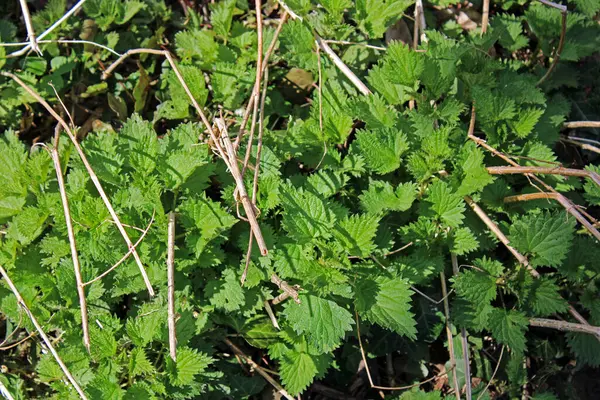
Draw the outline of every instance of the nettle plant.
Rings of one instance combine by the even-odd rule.
[[[575,0],[566,7],[547,2],[513,1],[495,5],[480,25],[472,4],[470,18],[452,1],[423,2],[380,0],[267,3],[227,0],[196,8],[187,2],[139,1],[87,0],[77,17],[68,18],[39,40],[40,55],[0,48],[0,121],[6,129],[0,142],[0,233],[2,365],[1,393],[14,398],[168,399],[253,398],[277,391],[283,397],[348,396],[408,398],[527,396],[546,399],[578,396],[571,382],[600,363],[599,238],[596,208],[600,203],[600,168],[558,151],[573,140],[560,135],[573,107],[582,115],[600,103],[593,91],[598,62],[588,58],[599,46],[598,2]],[[35,32],[43,32],[76,4],[53,0],[31,14]],[[17,3],[0,5],[12,20],[0,20],[0,40],[13,43],[26,32]],[[579,168],[564,168],[560,159]]]

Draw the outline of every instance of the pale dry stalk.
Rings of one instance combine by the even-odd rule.
[[[489,22],[489,18],[490,0],[484,0],[483,3],[482,11],[481,32],[482,35],[486,33],[487,31],[488,26]]]
[[[154,291],[145,269],[137,252],[134,248],[129,236],[121,223],[119,218],[115,211],[98,178],[90,164],[73,131],[60,115],[36,92],[25,83],[18,77],[13,74],[6,72],[0,72],[1,75],[12,79],[16,82],[40,103],[54,118],[62,127],[68,135],[85,167],[105,206],[109,212],[117,227],[128,247],[132,252],[134,258],[139,268],[150,296],[154,296]]]
[[[568,129],[583,128],[600,128],[600,121],[569,121],[564,123],[563,122],[563,127]]]
[[[37,39],[37,43],[49,34],[83,6],[86,0],[80,0],[59,19],[41,34],[39,36]],[[6,57],[15,57],[20,56],[28,52],[31,48],[31,42],[21,49],[10,54]]]
[[[573,138],[564,138],[566,139],[561,139],[563,142],[572,144],[577,146],[585,150],[591,151],[595,153],[600,154],[600,148],[589,144],[587,143],[582,143],[581,141],[573,140]]]
[[[471,377],[470,366],[469,347],[467,334],[466,330],[463,326],[461,329],[461,338],[463,354],[464,367],[465,367],[464,371],[466,379],[466,389],[465,393],[467,400],[471,400],[472,396]],[[451,253],[451,260],[453,272],[453,275],[456,276],[459,274],[459,268],[457,256],[455,253]]]
[[[541,167],[519,166],[499,166],[497,167],[487,167],[487,172],[493,175],[516,174],[548,174],[588,178],[593,181],[596,185],[600,186],[600,175],[593,171],[565,168],[560,166],[554,167]]]
[[[277,274],[272,274],[271,278],[271,282],[278,286],[283,293],[282,293],[274,299],[272,300],[272,304],[275,305],[283,301],[289,297],[293,299],[295,303],[300,304],[301,300],[299,299],[298,290],[300,290],[299,286],[296,285],[294,286],[289,285],[286,281],[281,279]]]
[[[14,400],[14,398],[8,389],[0,379],[0,395],[1,395],[7,400]]]
[[[168,305],[168,322],[169,348],[170,356],[174,362],[176,360],[177,347],[176,330],[175,298],[175,269],[174,264],[175,232],[175,214],[172,210],[168,215],[168,233],[167,256],[167,273]]]
[[[37,43],[36,37],[31,18],[28,6],[26,0],[20,0],[20,4],[28,35],[29,47],[41,56],[42,54]]]
[[[54,145],[50,152],[56,173],[63,210],[69,241],[76,283],[79,300],[82,321],[83,341],[88,352],[90,352],[90,340],[88,318],[87,305],[80,264],[76,244],[76,240],[74,232],[68,199],[66,192],[58,148],[61,126],[57,125],[55,133]]]
[[[445,326],[446,332],[448,339],[448,350],[450,358],[451,368],[452,369],[456,368],[456,359],[454,349],[454,344],[453,337],[451,329],[450,317],[450,313],[446,283],[446,279],[443,270],[440,274],[440,278],[441,286],[442,290],[445,320]],[[456,398],[460,400],[460,394],[461,392],[456,371],[454,372],[452,383]]]
[[[229,340],[230,339],[225,338],[224,341],[234,352],[234,353],[252,367],[252,369],[256,371],[270,384],[277,390],[279,394],[289,400],[296,400],[276,381],[261,367],[257,364],[249,357],[238,347]]]
[[[537,327],[553,329],[561,331],[572,332],[576,332],[590,334],[600,339],[600,327],[582,324],[572,323],[564,321],[541,318],[532,318],[528,321],[530,326]]]
[[[538,86],[542,84],[550,75],[556,67],[559,61],[564,47],[567,28],[567,16],[568,12],[566,6],[559,4],[546,0],[538,0],[542,3],[548,6],[558,9],[561,13],[561,30],[559,42],[557,49],[554,53],[553,60],[550,66],[544,75],[537,83]]]
[[[0,273],[16,298],[18,305],[23,309],[30,319],[44,342],[55,359],[63,372],[69,381],[73,386],[79,395],[81,399],[87,400],[87,397],[67,367],[64,363],[52,344],[52,343],[25,302],[20,293],[3,267],[0,265]]]

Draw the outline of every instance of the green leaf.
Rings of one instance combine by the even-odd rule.
[[[109,330],[105,329],[100,329],[94,326],[92,326],[90,330],[90,338],[91,346],[90,344],[91,353],[92,357],[96,360],[100,360],[113,357],[117,351],[117,342],[115,338],[113,333]]]
[[[210,303],[216,307],[229,312],[237,310],[245,303],[244,291],[240,285],[240,281],[232,269],[228,269],[223,272],[223,276],[221,280],[211,280],[206,287],[205,291],[206,295],[210,300]]]
[[[281,197],[284,210],[283,221],[283,225],[290,235],[300,243],[304,243],[312,241],[320,237],[325,238],[329,238],[335,223],[336,218],[332,211],[320,197],[314,194],[296,189],[288,184],[281,187]]]
[[[372,181],[369,186],[368,190],[364,191],[359,197],[361,201],[361,206],[367,213],[378,214],[387,211],[406,211],[412,206],[417,194],[417,185],[409,182],[400,184],[394,192],[392,185],[384,181]]]
[[[413,51],[406,45],[400,42],[395,41],[390,43],[387,49],[386,54],[383,60],[383,69],[391,82],[411,87],[418,81],[424,69],[424,60],[422,54]]]
[[[184,60],[188,60],[195,59],[200,61],[202,65],[210,65],[216,61],[218,56],[218,44],[215,42],[212,34],[206,31],[194,30],[189,31],[181,31],[175,35],[176,45],[176,53]]]
[[[456,228],[461,224],[464,217],[465,206],[462,198],[455,193],[453,193],[451,188],[443,181],[437,181],[429,187],[426,199],[430,206],[424,210],[426,216],[432,216],[438,219],[449,227]]]
[[[411,297],[412,293],[408,282],[401,278],[393,278],[382,276],[375,279],[364,278],[357,282],[355,289],[355,305],[360,315],[373,323],[376,323],[399,334],[412,339],[416,339],[416,322],[414,318],[414,314],[410,311]]]
[[[311,71],[317,71],[317,58],[314,49],[314,36],[304,23],[298,20],[293,20],[286,23],[283,28],[280,37],[280,50],[285,59],[292,65]]]
[[[145,174],[149,174],[155,169],[157,156],[159,147],[156,133],[153,128],[151,123],[143,120],[139,115],[135,114],[131,118],[127,120],[120,132],[120,139],[124,141],[127,147],[126,151],[129,156],[129,164],[132,168]]]
[[[575,225],[575,219],[569,215],[562,212],[553,213],[547,212],[534,215],[527,215],[513,222],[510,228],[510,233],[509,238],[512,245],[519,251],[534,256],[530,260],[533,265],[537,265],[560,266],[567,254],[571,245],[573,237]]]
[[[300,295],[301,304],[296,304],[292,302],[286,302],[283,314],[286,320],[294,330],[299,334],[305,334],[310,344],[314,346],[318,351],[327,352],[332,351],[340,345],[346,331],[350,331],[354,322],[350,312],[333,301],[311,295]]]
[[[32,242],[43,232],[48,215],[42,210],[32,207],[27,207],[16,216],[12,220],[8,225],[6,236],[9,239],[16,240],[24,246],[29,244]]]
[[[393,171],[399,168],[401,163],[401,155],[409,148],[406,135],[400,131],[393,129],[381,129],[370,131],[360,130],[356,135],[356,143],[360,155],[364,157],[368,167],[372,170],[380,174],[385,174]]]
[[[166,370],[171,384],[175,386],[180,387],[193,383],[195,376],[201,373],[212,363],[212,359],[204,353],[199,353],[197,350],[186,347],[178,347],[177,352],[177,359],[175,363],[170,357],[166,357]]]
[[[356,11],[353,18],[363,32],[374,39],[382,37],[389,25],[396,21],[401,14],[413,3],[408,0],[356,0],[355,5]],[[377,10],[377,12],[372,11]]]
[[[493,337],[501,343],[510,347],[513,352],[520,353],[524,353],[526,340],[525,337],[525,332],[529,323],[527,317],[523,314],[517,311],[511,310],[509,311],[497,308],[494,308],[489,317],[489,328],[492,333]]]
[[[414,388],[409,391],[405,392],[395,399],[398,400],[441,400],[441,395],[439,391],[426,392],[418,388]]]
[[[451,241],[452,241],[451,251],[458,255],[463,255],[469,253],[478,249],[480,244],[470,229],[465,227],[462,227],[452,231]]]
[[[563,299],[559,293],[559,287],[551,280],[547,278],[541,278],[537,279],[532,279],[527,288],[527,304],[532,308],[536,315],[542,317],[551,315],[557,313],[561,313],[567,311],[569,307],[568,303]]]
[[[147,357],[144,349],[140,347],[135,347],[131,352],[129,356],[128,367],[129,375],[132,377],[136,377],[141,375],[150,374],[154,372],[155,370],[153,366],[150,362]]]
[[[567,335],[568,344],[572,351],[576,356],[577,360],[583,364],[588,365],[592,367],[596,367],[600,366],[600,343],[596,337],[590,334],[569,332]]]
[[[211,15],[211,22],[215,33],[223,38],[227,38],[231,29],[233,14],[236,4],[236,0],[224,0],[214,3],[210,3]]]
[[[337,224],[334,231],[334,235],[348,255],[353,256],[368,257],[375,248],[373,241],[379,225],[379,217],[366,214],[368,215],[353,215],[342,220]]]
[[[280,373],[282,381],[290,395],[297,395],[306,389],[313,381],[316,375],[324,373],[329,364],[329,357],[326,355],[312,355],[305,352],[291,351],[287,351],[280,360]]]
[[[497,278],[485,272],[474,270],[466,270],[457,275],[454,279],[454,288],[459,296],[464,298],[475,304],[489,304],[491,300],[495,299],[496,295],[496,280]]]

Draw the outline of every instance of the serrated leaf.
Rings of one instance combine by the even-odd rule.
[[[450,227],[456,228],[461,224],[464,217],[465,206],[462,198],[455,193],[453,193],[451,188],[443,181],[435,181],[429,188],[426,201],[431,204],[429,208],[425,210],[426,215],[431,215]]]
[[[367,212],[374,214],[378,214],[387,211],[406,211],[412,206],[417,194],[417,188],[416,184],[410,183],[402,183],[394,190],[390,183],[382,181],[372,181],[369,186],[368,190],[363,192],[359,197],[361,201],[361,207]]]
[[[548,212],[535,215],[527,215],[513,222],[510,228],[510,233],[509,238],[513,246],[520,251],[534,256],[530,261],[534,265],[560,266],[569,250],[573,238],[575,223],[575,219],[569,215],[561,212],[553,213]]]
[[[492,336],[501,343],[510,347],[513,352],[522,353],[525,349],[525,342],[526,344],[525,333],[529,322],[527,317],[523,314],[517,311],[511,310],[509,311],[497,308],[494,308],[489,317],[489,328],[492,333]]]
[[[451,251],[458,255],[463,255],[471,252],[479,248],[479,243],[478,241],[470,229],[465,227],[461,227],[453,231],[451,241],[452,239]]]
[[[333,233],[336,238],[348,255],[363,257],[369,256],[375,247],[373,240],[379,225],[379,217],[367,214],[365,215],[353,215],[342,220],[337,225]]]
[[[394,129],[380,129],[371,131],[360,130],[356,136],[356,141],[360,154],[365,160],[370,169],[380,174],[385,174],[394,171],[400,167],[401,159],[402,154],[409,148],[407,138],[402,132]]]
[[[301,304],[296,304],[292,302],[286,302],[283,314],[286,320],[295,331],[299,334],[304,334],[312,345],[320,351],[325,352],[332,351],[340,345],[346,331],[351,330],[354,323],[352,316],[350,312],[333,301],[311,295],[300,295]]]
[[[131,377],[135,377],[140,375],[149,374],[154,372],[154,367],[150,362],[147,357],[144,349],[140,347],[135,347],[131,352],[129,356],[128,367],[129,373]]]
[[[422,54],[412,51],[406,44],[395,41],[388,46],[386,54],[383,60],[383,70],[391,81],[395,83],[411,87],[418,81],[424,69],[424,59]]]
[[[176,362],[167,356],[166,367],[169,379],[172,385],[179,387],[185,386],[191,384],[194,380],[195,376],[202,372],[212,363],[212,359],[203,353],[199,353],[197,350],[186,347],[181,347],[177,349],[177,358]]]
[[[280,372],[282,381],[290,394],[295,395],[299,394],[311,384],[316,376],[325,372],[329,364],[329,358],[326,354],[320,355],[311,355],[305,352],[292,351],[288,351],[280,358]]]
[[[363,279],[358,282],[355,288],[355,304],[360,315],[371,322],[376,323],[399,334],[412,339],[416,338],[416,322],[414,318],[414,314],[410,311],[411,297],[412,293],[409,285],[407,281],[401,278],[393,278],[381,276],[375,279]]]
[[[466,270],[457,275],[454,279],[454,288],[459,296],[464,298],[475,304],[489,304],[496,296],[496,280],[497,278],[485,272],[474,270]]]
[[[236,2],[235,0],[225,0],[214,3],[211,3],[210,7],[211,9],[211,22],[214,30],[216,34],[224,38],[227,38],[231,29],[233,14],[235,8]]]

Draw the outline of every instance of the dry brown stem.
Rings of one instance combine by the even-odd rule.
[[[264,306],[267,313],[274,327],[278,330],[280,330],[280,326],[279,325],[276,317],[269,302],[270,301],[264,301]]]
[[[587,143],[582,143],[581,141],[575,140],[574,141],[572,137],[569,138],[561,139],[563,142],[575,145],[585,150],[591,151],[595,153],[600,154],[600,148]]]
[[[595,336],[600,339],[600,327],[583,324],[580,324],[557,320],[548,319],[542,318],[531,318],[529,321],[530,326],[537,327],[553,329],[561,331],[572,332],[576,332],[590,334]]]
[[[563,123],[563,127],[566,128],[570,129],[579,128],[600,128],[600,121],[570,121]]]
[[[98,178],[90,164],[77,139],[75,134],[69,126],[59,114],[36,92],[15,75],[7,72],[0,72],[4,76],[12,79],[16,82],[40,103],[54,118],[62,127],[69,137],[81,159],[92,181],[105,205],[127,245],[131,249],[135,260],[139,268],[150,296],[154,296],[154,291],[140,258],[131,241],[102,186]]]
[[[175,274],[174,259],[175,237],[175,214],[172,210],[168,215],[168,236],[167,259],[167,278],[168,300],[168,323],[169,345],[169,353],[173,361],[176,361],[177,346],[176,331],[175,296]]]
[[[441,286],[442,290],[445,320],[445,326],[446,332],[448,339],[448,350],[450,358],[451,368],[452,369],[456,368],[456,361],[454,349],[454,344],[453,337],[450,324],[450,313],[446,283],[446,279],[443,270],[440,274],[440,278]],[[453,375],[453,387],[457,400],[460,400],[460,395],[461,391],[459,386],[457,373],[455,372]]]
[[[483,3],[482,12],[481,33],[482,35],[486,33],[489,22],[489,16],[490,0],[484,0]]]
[[[466,379],[466,391],[465,393],[467,400],[471,400],[472,398],[471,375],[470,366],[469,347],[467,333],[464,327],[461,330],[461,338],[463,354],[464,366],[465,367],[464,371]],[[459,274],[459,268],[457,256],[455,253],[451,253],[451,260],[453,271],[453,275],[456,276]]]
[[[284,397],[289,400],[295,400],[284,388],[267,373],[264,369],[254,362],[251,358],[244,354],[242,350],[230,341],[229,339],[225,338],[224,341],[234,352],[237,356],[244,360],[247,363],[255,370],[270,384]]]
[[[567,27],[567,16],[568,12],[566,6],[557,4],[547,0],[538,0],[542,3],[549,6],[560,10],[561,14],[561,30],[559,42],[558,46],[554,54],[553,60],[550,66],[544,75],[537,83],[538,86],[542,84],[550,75],[555,68],[560,59],[564,46]]]
[[[32,49],[41,56],[42,54],[37,43],[36,38],[35,32],[33,27],[31,18],[26,0],[20,0],[20,4],[28,35],[29,45],[31,49]]]
[[[451,367],[451,368],[425,380],[414,384],[404,386],[392,387],[379,386],[374,384],[368,364],[365,351],[363,345],[360,331],[360,327],[358,314],[355,310],[355,317],[357,333],[357,337],[361,354],[362,360],[364,364],[367,375],[371,388],[379,390],[387,390],[391,391],[406,390],[417,387],[432,381],[443,376],[447,375],[455,367]]]
[[[79,395],[81,399],[88,400],[85,394],[57,352],[54,348],[50,340],[27,305],[16,287],[3,267],[0,265],[0,273],[6,282],[16,298],[18,304],[28,316],[32,322],[44,342],[64,373]]]
[[[493,175],[516,174],[549,174],[566,176],[583,177],[591,179],[596,185],[600,186],[600,175],[593,171],[577,169],[565,168],[560,166],[554,167],[541,167],[519,166],[500,166],[496,167],[488,167],[487,172]]]
[[[65,186],[58,148],[61,126],[57,125],[55,132],[54,146],[50,151],[56,173],[67,230],[69,240],[72,259],[78,295],[79,299],[82,322],[83,341],[86,348],[90,353],[90,342],[88,318],[87,305],[84,287],[81,272],[80,262],[79,261],[69,204]]]
[[[298,304],[302,303],[299,298],[298,291],[301,288],[297,285],[293,286],[289,285],[286,281],[282,280],[278,275],[272,274],[271,278],[271,282],[277,285],[283,293],[279,295],[279,296],[272,300],[272,304],[276,305],[289,297],[290,297]]]
[[[477,398],[477,400],[479,400],[486,394],[487,390],[491,384],[498,371],[501,364],[501,363],[505,348],[505,346],[503,345],[495,368],[489,380],[484,389]]]

